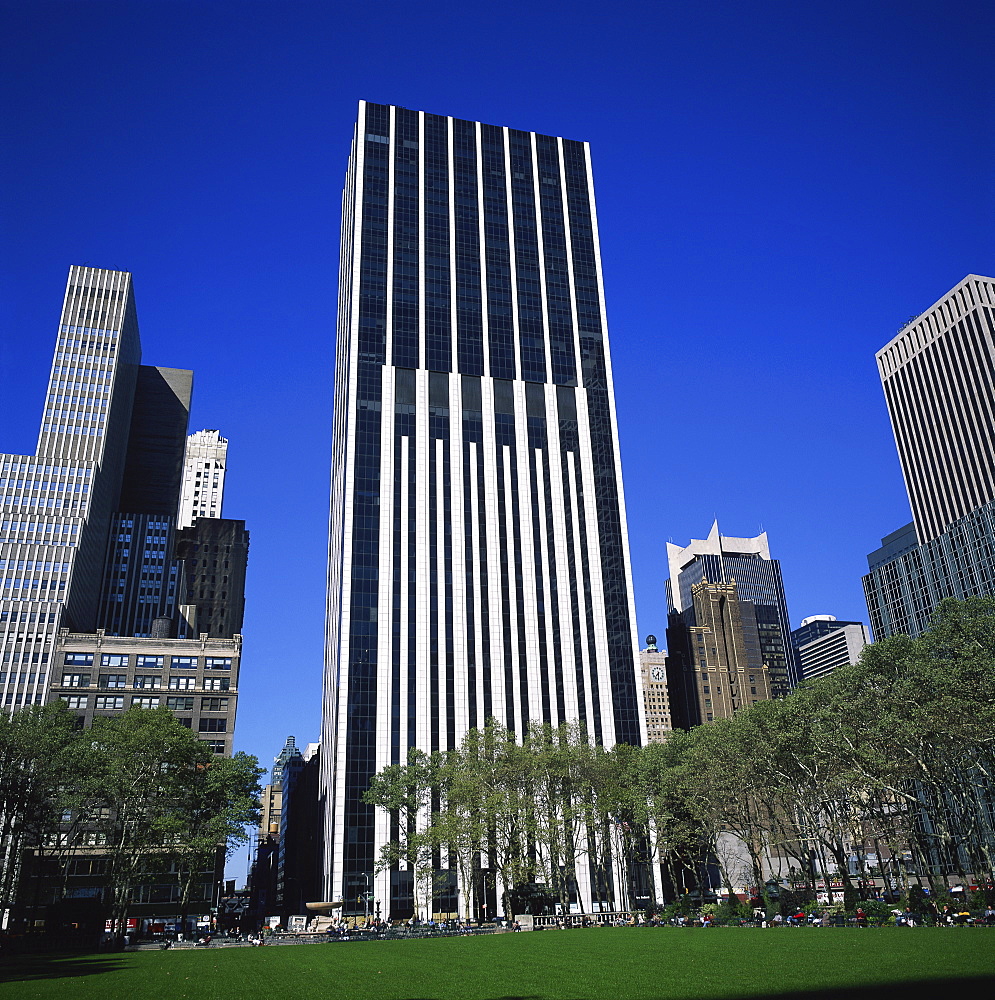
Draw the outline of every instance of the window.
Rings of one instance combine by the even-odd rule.
[[[207,732],[214,733],[220,733],[227,732],[227,719],[219,718],[201,718],[199,721],[198,731],[203,733]]]
[[[102,711],[111,710],[120,710],[124,708],[124,700],[123,696],[97,696],[95,700],[95,708]]]
[[[230,688],[230,682],[228,678],[205,678],[203,684],[204,690],[221,691],[228,691]]]
[[[63,696],[62,700],[66,702],[68,708],[73,709],[86,709],[88,702],[88,696]]]
[[[108,667],[128,667],[129,658],[127,655],[113,654],[102,654],[101,659],[101,666]]]
[[[161,687],[161,676],[155,675],[137,675],[134,679],[133,687],[137,689],[157,689]]]
[[[174,711],[192,711],[194,706],[194,697],[167,697],[166,704],[167,708]]]
[[[93,655],[84,653],[66,653],[63,661],[67,664],[82,666],[91,666],[93,663]]]
[[[136,666],[140,669],[148,669],[163,668],[164,656],[138,655],[136,658]]]
[[[205,741],[207,745],[214,754],[224,754],[226,749],[224,741],[218,741],[208,740],[210,741]]]
[[[225,658],[207,657],[205,663],[205,669],[226,670],[230,670],[232,661],[231,658]]]
[[[186,728],[192,729],[192,718],[188,717],[178,717],[176,721]]]
[[[107,688],[113,689],[118,688],[123,688],[127,686],[127,674],[106,674],[98,676],[98,687]]]
[[[171,658],[171,669],[188,669],[192,670],[197,668],[197,657],[177,657],[175,656]]]
[[[201,711],[223,712],[227,712],[229,699],[222,697],[207,697],[201,699]]]
[[[90,687],[91,674],[63,674],[61,684],[66,687]]]
[[[168,685],[169,689],[176,690],[193,690],[196,686],[196,678],[192,677],[170,677]]]
[[[132,706],[147,709],[151,709],[158,708],[160,704],[160,698],[148,696],[132,696]]]

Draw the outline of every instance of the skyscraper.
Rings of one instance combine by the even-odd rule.
[[[51,679],[53,643],[61,625],[92,630],[96,625],[108,532],[121,491],[134,411],[137,418],[143,407],[135,408],[136,385],[156,387],[155,371],[141,368],[141,349],[130,274],[87,267],[72,267],[69,274],[42,421],[35,455],[0,455],[0,691],[5,709],[44,702]]]
[[[322,761],[325,803],[326,899],[349,899],[376,866],[380,845],[393,838],[388,818],[360,801],[370,777],[388,764],[404,763],[408,749],[445,750],[492,716],[520,734],[530,722],[582,721],[596,743],[639,742],[644,738],[624,509],[589,151],[585,143],[361,101],[343,198],[330,531],[329,590]],[[397,869],[378,878],[375,890],[387,913],[411,912],[411,874]]]
[[[97,717],[118,714],[132,707],[167,708],[217,755],[231,754],[240,660],[246,534],[243,523],[198,517],[183,533],[188,550],[178,562],[176,525],[192,382],[190,371],[143,365],[130,274],[75,266],[69,275],[38,445],[34,456],[0,455],[0,689],[6,710],[61,699],[86,727]],[[77,852],[71,869],[52,869],[29,849],[18,870],[25,886],[18,904],[25,919],[44,920],[49,905],[68,899],[99,899],[106,859]],[[178,915],[183,906],[179,884],[148,874],[155,881],[136,888],[135,917]],[[223,868],[223,853],[187,902],[200,913],[211,905]],[[196,595],[185,592],[194,578],[200,585]],[[197,622],[202,598],[210,602]]]
[[[195,518],[220,518],[222,514],[228,442],[217,430],[201,430],[188,436],[183,462],[182,485],[179,513],[179,527],[184,528],[192,526]]]
[[[867,628],[862,622],[840,621],[829,615],[817,615],[804,618],[799,627],[791,632],[791,636],[799,672],[802,680],[811,680],[827,675],[840,666],[856,663],[862,650],[870,641]]]
[[[915,636],[925,631],[938,603],[944,598],[995,594],[995,318],[995,279],[971,274],[908,324],[876,355],[914,520],[882,539],[882,547],[868,556],[869,573],[863,578],[871,625],[875,638],[903,633]]]
[[[716,520],[706,539],[693,539],[686,548],[672,543],[667,544],[670,577],[667,583],[667,595],[670,613],[684,615],[685,625],[694,625],[693,588],[700,583],[736,583],[738,599],[752,602],[760,637],[760,655],[770,670],[770,680],[773,696],[785,695],[798,681],[795,660],[791,644],[789,619],[779,561],[771,558],[766,531],[753,538],[740,538],[720,535]]]
[[[772,697],[774,673],[763,653],[764,638],[754,602],[740,597],[737,582],[713,582],[705,579],[691,586],[691,604],[682,611],[672,611],[668,618],[666,676],[673,727],[684,729],[731,717],[736,711]]]

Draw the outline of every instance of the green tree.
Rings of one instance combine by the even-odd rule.
[[[76,716],[67,711],[63,703],[28,707],[11,714],[0,714],[0,913],[12,906],[17,892],[23,852],[28,847],[37,848],[58,829],[62,815],[78,805],[79,791],[76,779],[86,768],[87,745],[75,728]]]

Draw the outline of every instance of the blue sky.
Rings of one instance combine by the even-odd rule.
[[[866,620],[860,582],[867,552],[910,517],[873,358],[899,327],[969,273],[995,271],[992,43],[995,7],[981,2],[646,2],[368,3],[1,0],[0,5],[0,303],[0,449],[33,450],[67,268],[77,262],[133,271],[146,362],[196,370],[192,429],[217,426],[232,441],[225,515],[245,519],[253,532],[237,744],[268,762],[291,732],[302,743],[318,737],[339,198],[358,98],[591,141],[595,172],[640,635],[665,629],[665,542],[704,536],[714,516],[728,535],[768,530],[773,554],[781,559],[792,623],[814,612]]]

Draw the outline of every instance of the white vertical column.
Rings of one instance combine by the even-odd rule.
[[[488,318],[486,239],[484,217],[483,173],[482,156],[482,140],[480,124],[475,122],[477,182],[478,214],[478,236],[480,259],[480,283],[483,371],[485,376],[490,376],[489,324]]]

